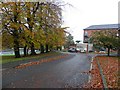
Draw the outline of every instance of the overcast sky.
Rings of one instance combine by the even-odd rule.
[[[74,40],[79,40],[83,41],[83,29],[91,25],[108,24],[117,24],[118,22],[118,3],[120,0],[62,0],[66,3],[70,3],[69,4],[73,5],[73,7],[68,5],[64,8],[63,13],[63,19],[64,21],[63,26],[68,26],[71,27],[67,30],[74,36]]]

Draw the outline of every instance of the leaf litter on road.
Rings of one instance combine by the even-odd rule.
[[[62,58],[66,58],[64,57],[68,56],[68,54],[64,55],[56,56],[55,57],[44,59],[32,62],[24,63],[19,65],[14,68],[18,69],[25,68],[29,66],[36,65],[43,63],[49,62],[52,61],[61,59]]]

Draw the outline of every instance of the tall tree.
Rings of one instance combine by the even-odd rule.
[[[40,17],[40,19],[42,22],[43,23],[40,22],[40,26],[42,27],[40,27],[44,32],[44,34],[46,38],[45,42],[46,40],[45,44],[46,48],[46,52],[48,52],[48,50],[51,44],[51,39],[50,41],[51,36],[50,38],[51,34],[54,34],[53,36],[54,38],[55,32],[56,34],[59,27],[60,29],[61,23],[62,22],[61,19],[62,21],[61,17],[62,19],[61,12],[61,8],[59,6],[52,2],[46,2],[48,3],[44,3],[42,9],[41,7],[42,11],[41,14],[42,12],[42,17]]]
[[[1,7],[2,13],[2,17],[3,15],[2,22],[2,27],[3,25],[2,31],[3,33],[6,32],[10,34],[13,38],[14,46],[15,57],[18,58],[20,57],[19,48],[19,40],[20,26],[20,16],[21,12],[20,3],[12,2],[8,2],[6,3],[2,3],[2,9]]]
[[[55,2],[51,2],[52,1],[48,2],[7,2],[2,4],[3,18],[3,28],[2,33],[4,36],[8,36],[11,38],[7,38],[9,42],[11,41],[13,44],[15,52],[15,56],[20,58],[19,47],[24,47],[24,53],[25,57],[27,53],[26,50],[27,48],[31,48],[31,55],[37,54],[35,52],[35,48],[37,48],[41,47],[41,52],[44,52],[44,48],[46,45],[46,52],[48,52],[48,48],[49,48],[53,45],[62,45],[64,41],[66,39],[64,39],[65,35],[64,30],[65,29],[61,28],[62,20],[61,7],[57,4]],[[10,42],[11,45],[9,46],[12,46],[12,44]],[[12,38],[11,40],[9,39]]]
[[[28,38],[32,39],[28,42],[31,44],[31,55],[35,55],[36,53],[35,54],[34,40],[34,30],[33,29],[35,28],[33,28],[36,22],[35,21],[35,15],[39,7],[39,2],[27,2],[25,3],[26,7],[25,6],[26,10],[25,8],[26,16],[28,16],[24,19],[26,19],[26,22],[27,26],[26,26],[30,32],[31,36],[30,34],[27,38]]]

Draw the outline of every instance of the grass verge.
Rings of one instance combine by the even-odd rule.
[[[40,54],[32,56],[27,56],[25,57],[21,56],[21,58],[16,58],[12,55],[4,56],[0,56],[3,58],[0,60],[0,64],[3,64],[13,62],[24,60],[34,59],[38,59],[43,58],[48,56],[52,56],[60,54],[59,52],[50,52],[48,53]]]

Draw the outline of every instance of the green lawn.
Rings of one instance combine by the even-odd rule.
[[[46,53],[32,56],[23,57],[23,56],[20,58],[15,58],[14,55],[5,55],[1,56],[0,60],[0,64],[3,64],[11,62],[19,61],[24,60],[35,59],[35,58],[37,59],[42,58],[48,56],[52,56],[60,54],[59,52],[48,52],[50,53]]]

